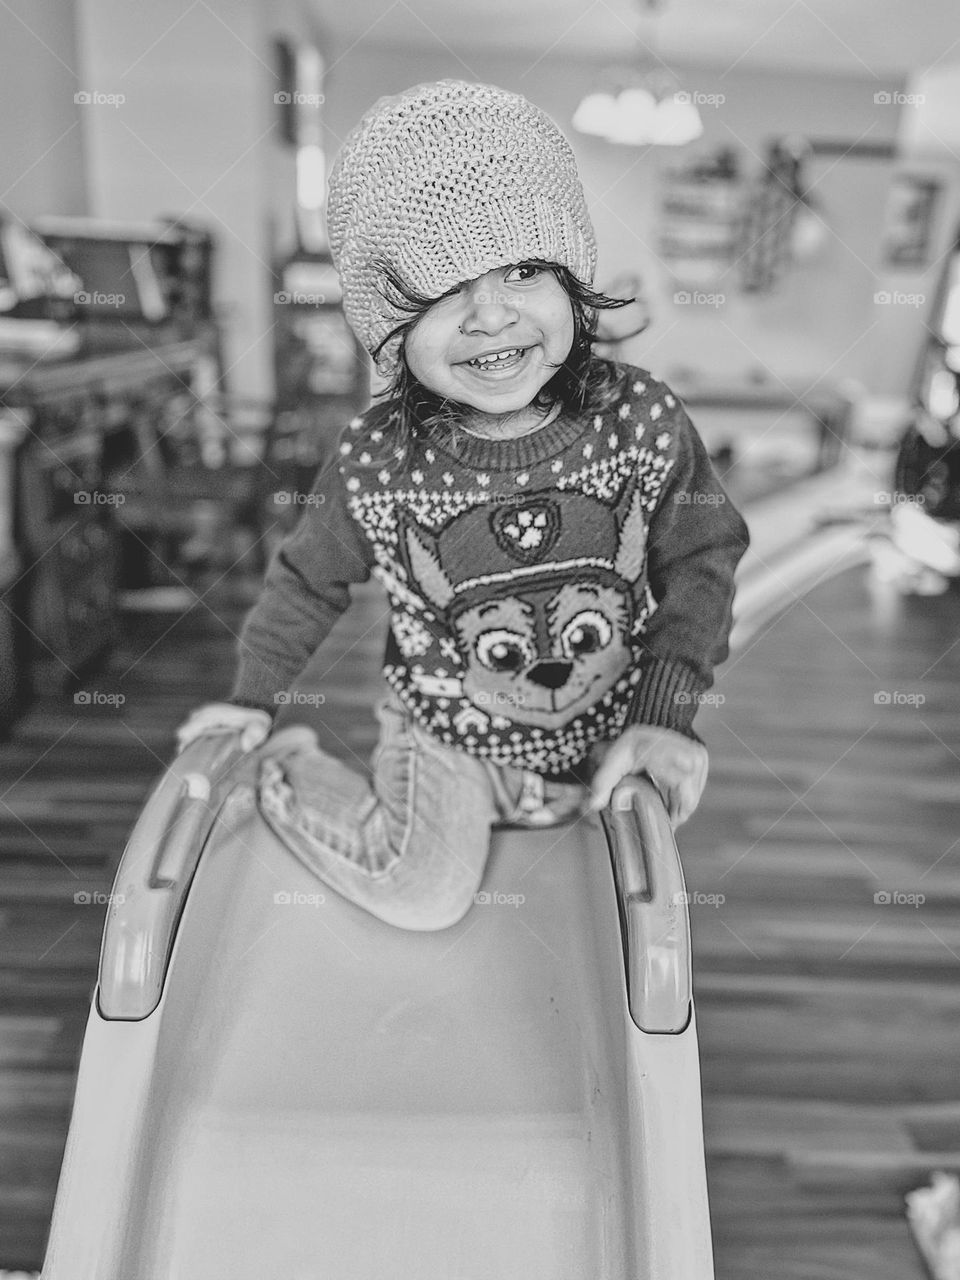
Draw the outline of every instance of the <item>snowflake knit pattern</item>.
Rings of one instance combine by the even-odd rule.
[[[417,440],[401,468],[401,452],[389,449],[389,422],[380,408],[355,419],[342,439],[340,468],[351,514],[372,546],[376,573],[388,592],[392,614],[383,674],[416,720],[438,740],[500,765],[513,765],[546,774],[564,774],[582,761],[594,743],[618,737],[627,722],[642,669],[642,636],[656,604],[646,580],[647,528],[673,464],[674,429],[683,410],[668,389],[639,370],[629,370],[618,405],[583,422],[561,418],[525,438],[495,442],[462,435],[458,446]]]

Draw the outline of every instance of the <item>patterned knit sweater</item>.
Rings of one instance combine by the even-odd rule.
[[[458,432],[456,440],[416,439],[403,464],[391,440],[391,405],[378,405],[353,421],[342,437],[339,462],[320,474],[298,526],[274,556],[262,596],[244,624],[233,701],[272,712],[349,602],[349,586],[375,573],[386,589],[392,611],[383,674],[416,720],[439,741],[490,760],[562,778],[583,761],[593,743],[617,737],[630,722],[662,725],[693,737],[692,722],[701,695],[712,683],[714,665],[726,658],[735,567],[747,545],[747,529],[724,492],[685,410],[667,387],[642,370],[621,364],[621,395],[610,411],[582,420],[560,418],[517,440],[490,440]]]

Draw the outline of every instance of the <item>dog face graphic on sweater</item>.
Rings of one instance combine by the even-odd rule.
[[[632,665],[630,638],[636,613],[636,589],[645,565],[646,527],[639,488],[632,481],[613,506],[589,494],[547,491],[512,496],[509,502],[481,504],[452,519],[435,535],[410,519],[404,531],[408,575],[431,605],[442,613],[456,638],[462,666],[461,691],[478,709],[495,710],[517,722],[547,728],[558,726],[598,701]]]

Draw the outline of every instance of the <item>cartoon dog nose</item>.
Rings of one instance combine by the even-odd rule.
[[[546,660],[539,661],[529,668],[526,674],[529,679],[535,683],[552,690],[562,687],[568,679],[573,666],[573,662],[566,660]]]

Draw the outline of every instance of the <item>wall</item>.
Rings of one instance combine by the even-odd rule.
[[[907,85],[910,109],[903,112],[901,143],[905,152],[916,157],[949,157],[960,166],[960,54],[949,48],[946,55],[952,55],[952,61],[914,74]]]
[[[85,213],[84,162],[79,109],[73,98],[80,88],[72,0],[6,0],[0,7],[0,47],[3,59],[3,74],[0,78],[0,206],[24,221],[50,213],[77,214]]]
[[[98,217],[143,219],[171,213],[189,216],[211,227],[218,239],[215,293],[223,329],[228,387],[236,394],[263,396],[272,394],[271,217],[283,213],[293,191],[293,160],[277,141],[271,39],[278,30],[307,38],[312,34],[307,5],[285,0],[265,5],[256,0],[219,0],[216,5],[185,6],[181,0],[155,0],[150,6],[130,5],[127,0],[80,0],[80,35],[86,74],[102,91],[125,95],[120,107],[87,109],[83,121],[88,150],[91,212]]]

